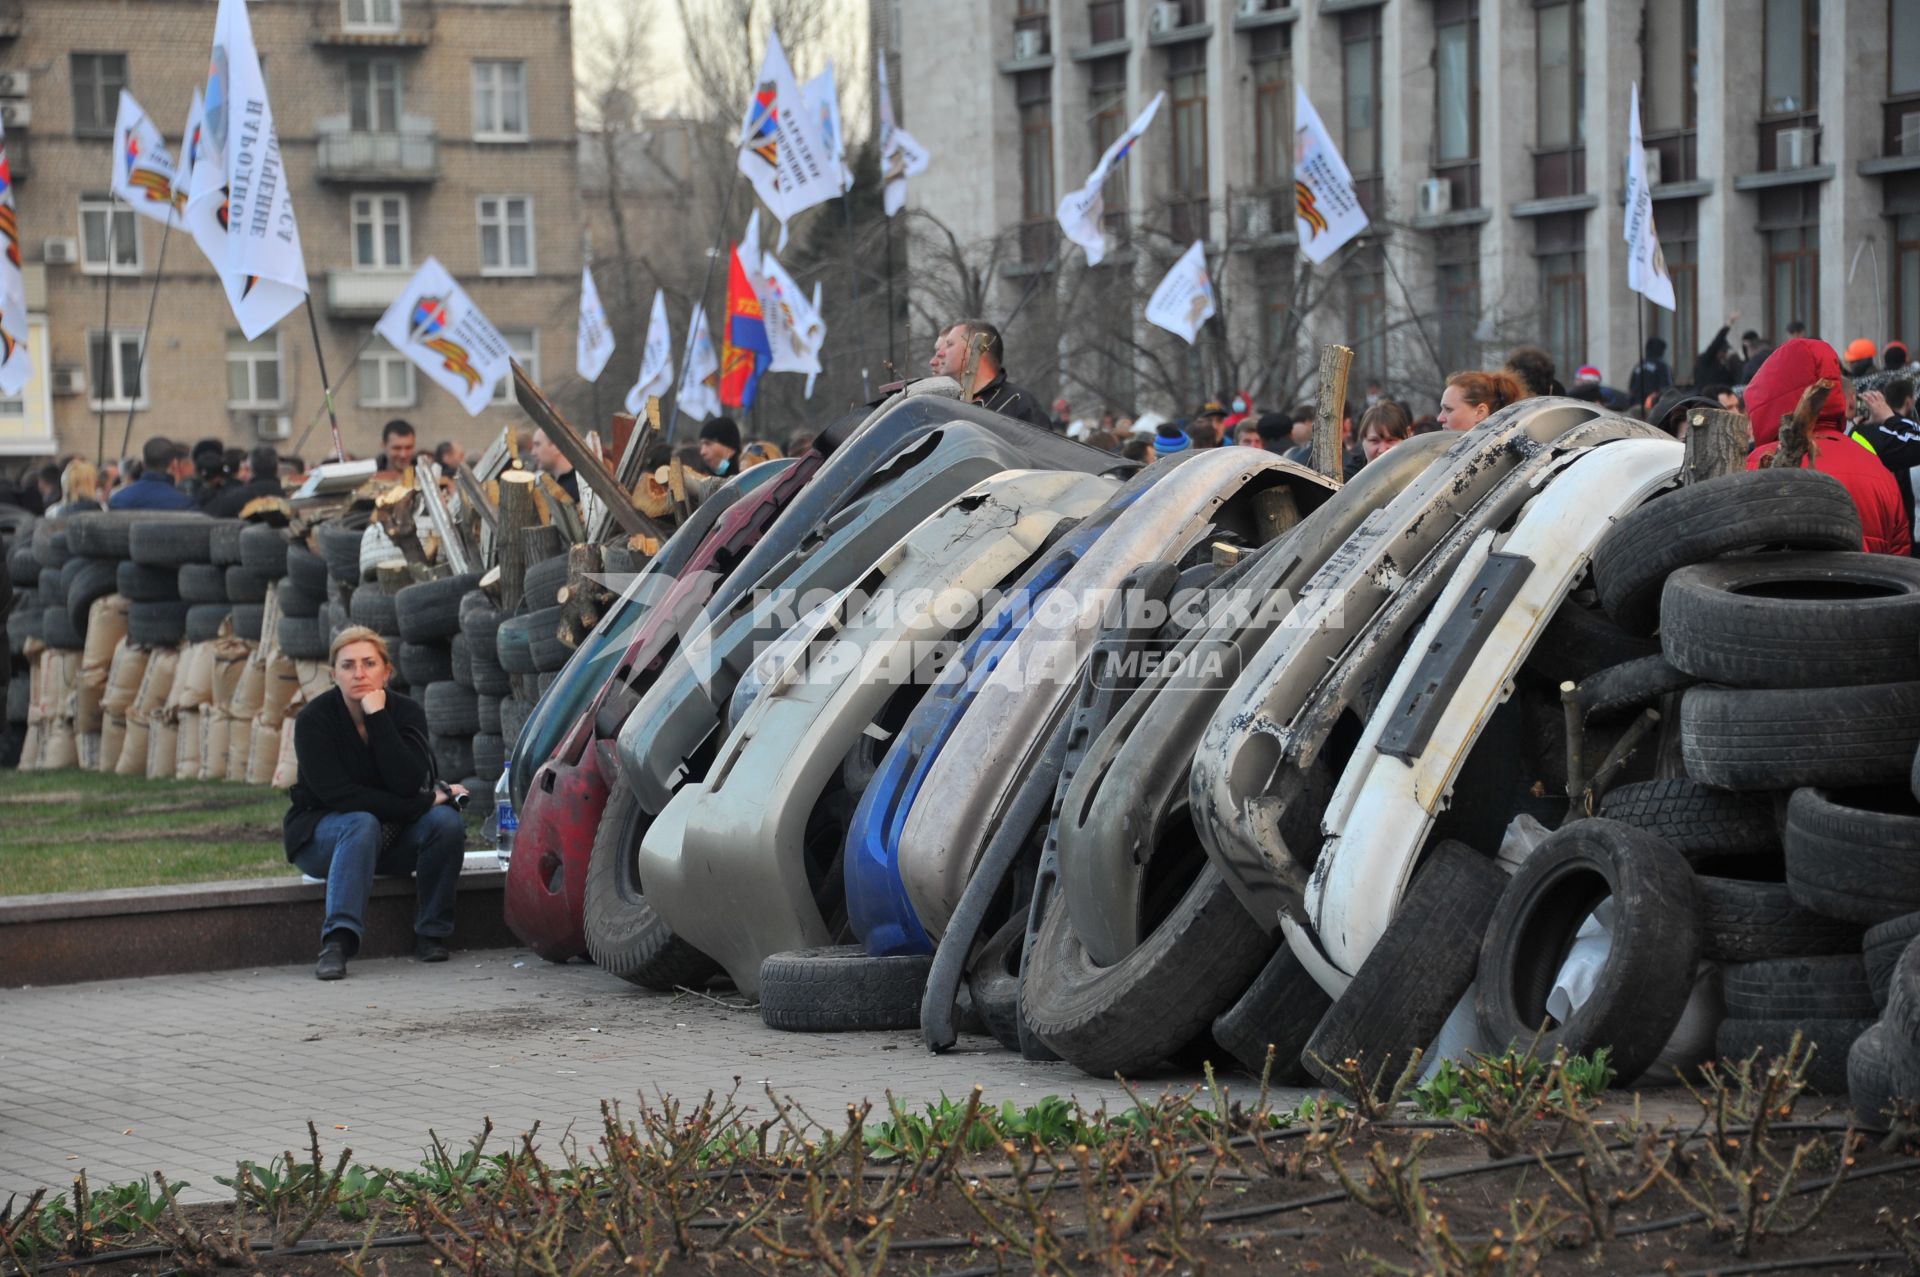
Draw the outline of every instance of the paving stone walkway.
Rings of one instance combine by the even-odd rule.
[[[0,1202],[10,1192],[42,1186],[64,1189],[83,1166],[94,1185],[137,1179],[159,1169],[188,1182],[190,1200],[225,1196],[214,1175],[232,1175],[235,1162],[306,1147],[306,1120],[317,1123],[329,1159],[345,1144],[367,1165],[416,1166],[433,1130],[450,1144],[467,1141],[490,1115],[500,1142],[540,1121],[544,1141],[573,1126],[586,1146],[598,1131],[600,1101],[660,1092],[691,1100],[739,1080],[742,1101],[767,1108],[763,1085],[797,1100],[823,1122],[838,1122],[848,1102],[883,1101],[887,1090],[914,1106],[981,1084],[989,1100],[1029,1104],[1052,1093],[1124,1108],[1125,1091],[1062,1064],[1026,1062],[986,1038],[966,1037],[946,1056],[926,1053],[917,1033],[797,1035],[769,1031],[756,1015],[692,996],[647,993],[584,964],[551,965],[524,951],[457,952],[446,966],[426,967],[403,959],[355,962],[346,981],[322,985],[305,965],[0,992]],[[1191,1085],[1197,1078],[1169,1076],[1149,1086]]]

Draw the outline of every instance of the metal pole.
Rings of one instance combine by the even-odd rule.
[[[115,273],[115,227],[117,220],[117,211],[114,206],[115,201],[109,196],[107,211],[108,230],[106,248],[107,265],[103,303],[102,337],[104,357],[101,366],[102,374],[113,369],[115,352],[110,321],[112,282]],[[97,424],[96,453],[96,467],[104,465],[104,438],[106,411],[107,386],[96,387],[100,395]]]
[[[336,455],[343,462],[346,458],[332,396],[332,389],[324,358],[324,352],[316,314],[309,291],[305,298],[305,305],[314,346],[316,359],[323,384],[323,395]]]
[[[738,181],[737,176],[729,180],[719,223],[720,239],[708,261],[701,289],[697,313],[704,318],[715,263],[723,253],[727,242],[727,225]],[[690,323],[679,379],[674,388],[674,408],[662,441],[671,444],[681,413],[679,386],[684,384],[690,368],[694,342],[694,331]]]
[[[893,218],[888,216],[885,228],[886,262],[886,323],[888,331],[888,365],[890,380],[898,377],[895,341],[894,268],[895,245],[892,230]]]
[[[166,252],[174,217],[170,215],[164,225],[154,281],[136,359],[135,380],[137,386],[143,376],[145,348],[148,343],[162,277]],[[127,457],[135,413],[134,400],[130,397],[120,456]]]
[[[313,414],[301,435],[292,445],[288,455],[298,456],[313,428],[320,420],[331,411],[331,393],[327,393],[325,404]],[[358,362],[377,334],[376,330],[370,328],[349,360],[343,379],[350,379],[357,374]]]

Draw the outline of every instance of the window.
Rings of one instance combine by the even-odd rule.
[[[1769,230],[1766,234],[1768,258],[1767,315],[1771,334],[1778,340],[1783,340],[1789,324],[1795,321],[1805,322],[1817,331],[1819,257],[1818,225]]]
[[[523,139],[528,136],[525,66],[521,61],[476,61],[473,65],[473,92],[474,134],[476,139],[508,140]]]
[[[353,196],[351,202],[351,221],[354,268],[360,270],[401,270],[409,265],[407,199],[398,194],[366,194]]]
[[[415,402],[414,368],[410,361],[383,338],[375,337],[359,360],[359,403],[364,408],[410,408]]]
[[[1920,0],[1889,0],[1889,96],[1920,94]]]
[[[1818,29],[1816,0],[1764,0],[1764,34],[1763,115],[1810,114],[1818,108]]]
[[[1054,244],[1056,204],[1053,179],[1051,97],[1051,72],[1045,69],[1020,73],[1016,78],[1015,89],[1019,117],[1022,206],[1021,257],[1024,262],[1038,263],[1051,256]]]
[[[1377,174],[1382,166],[1379,124],[1380,10],[1371,8],[1341,15],[1343,106],[1342,154],[1353,174]]]
[[[1646,36],[1642,87],[1644,132],[1649,134],[1695,128],[1697,123],[1698,31],[1698,0],[1648,0],[1644,17]]]
[[[1207,236],[1209,178],[1206,79],[1204,69],[1193,69],[1171,76],[1169,83],[1169,104],[1171,115],[1172,159],[1170,174],[1171,234],[1182,245]],[[1176,47],[1204,53],[1205,45],[1195,44]]]
[[[538,384],[540,372],[536,329],[503,327],[498,330],[510,349],[514,360],[526,369],[530,379]],[[516,402],[515,378],[510,375],[502,378],[495,388],[492,399],[495,404],[511,404]]]
[[[1098,60],[1090,65],[1089,104],[1092,153],[1097,159],[1122,134],[1128,122],[1126,114],[1126,59],[1125,55]],[[1127,207],[1127,181],[1123,171],[1111,174],[1102,192],[1107,214],[1123,213]]]
[[[141,358],[141,332],[138,328],[105,332],[94,330],[88,333],[90,405],[94,408],[120,409],[146,407],[145,370]]]
[[[1907,213],[1894,218],[1894,277],[1892,336],[1908,343],[1910,350],[1915,341],[1920,340],[1920,214]]]
[[[398,131],[402,97],[401,67],[395,59],[351,59],[347,67],[350,127],[355,132],[389,133]]]
[[[1364,246],[1346,268],[1348,292],[1348,338],[1354,352],[1349,384],[1363,384],[1368,380],[1388,381],[1386,272],[1383,248],[1377,242]]]
[[[226,341],[228,407],[232,409],[259,409],[276,408],[281,405],[280,351],[278,333],[268,333],[250,342],[237,332],[229,332]]]
[[[1700,331],[1698,309],[1698,202],[1691,199],[1664,200],[1655,205],[1655,227],[1675,295],[1676,309],[1670,312],[1643,299],[1635,298],[1644,308],[1644,331],[1648,335],[1665,339],[1676,380],[1684,377],[1706,342]]]
[[[1090,0],[1088,5],[1089,37],[1091,44],[1098,45],[1125,38],[1124,0]]]
[[[83,196],[80,201],[80,234],[83,272],[91,274],[139,274],[142,267],[140,227],[132,208],[119,200],[106,196]]]
[[[1287,39],[1291,28],[1268,28],[1254,32],[1251,69],[1254,86],[1254,117],[1255,179],[1260,190],[1291,189],[1293,153],[1292,124],[1292,64]]]
[[[342,25],[349,30],[372,31],[391,31],[399,28],[399,10],[400,0],[342,0]]]
[[[1588,362],[1586,318],[1585,241],[1585,213],[1571,213],[1535,218],[1536,254],[1540,275],[1540,295],[1542,302],[1542,343],[1562,373]]]
[[[73,96],[74,131],[76,135],[111,136],[117,116],[119,92],[127,86],[127,58],[123,53],[74,53],[69,56]]]
[[[1436,33],[1437,133],[1436,162],[1443,165],[1476,159],[1479,96],[1477,0],[1455,0],[1435,5]]]
[[[1438,342],[1439,356],[1444,366],[1438,371],[1441,378],[1478,366],[1473,335],[1479,323],[1479,233],[1477,228],[1461,228],[1440,235],[1436,247],[1439,323]]]
[[[1258,294],[1261,299],[1260,365],[1272,367],[1273,377],[1269,384],[1291,385],[1297,339],[1292,329],[1292,304],[1295,290],[1294,257],[1290,252],[1263,253],[1254,258]]]
[[[1581,0],[1555,0],[1537,7],[1536,81],[1539,94],[1539,146],[1544,149],[1583,146],[1585,138],[1584,101],[1584,60],[1581,33],[1583,17]]]
[[[524,196],[482,196],[478,201],[482,275],[531,274],[535,270],[532,231],[531,198]]]

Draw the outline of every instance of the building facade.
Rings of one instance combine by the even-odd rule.
[[[1859,336],[1920,341],[1920,0],[1091,0],[988,0],[963,7],[905,0],[892,9],[904,117],[936,159],[909,197],[965,241],[1016,240],[998,286],[1005,297],[1026,297],[1039,270],[1056,298],[1079,295],[1080,250],[1058,251],[1052,213],[1061,193],[1082,182],[1106,144],[1157,92],[1167,94],[1158,119],[1106,190],[1108,225],[1123,247],[1108,267],[1135,301],[1131,351],[1165,350],[1137,316],[1168,255],[1200,237],[1209,243],[1235,372],[1299,387],[1318,343],[1338,340],[1356,348],[1355,374],[1429,409],[1445,372],[1496,362],[1512,344],[1533,340],[1553,353],[1564,380],[1583,363],[1624,387],[1644,336],[1662,336],[1679,377],[1729,313],[1773,342],[1796,320],[1840,346]],[[1374,224],[1371,233],[1309,277],[1293,236],[1291,173],[1294,86],[1303,89],[1343,151]],[[1630,97],[1638,84],[1659,237],[1677,289],[1675,313],[1647,305],[1628,291],[1623,205]],[[1073,326],[1110,320],[1110,307],[1060,319],[1059,387],[1106,386]]]
[[[425,444],[452,438],[472,447],[525,416],[507,401],[473,418],[377,337],[368,342],[375,321],[424,259],[437,256],[514,346],[532,373],[558,390],[572,379],[581,253],[569,5],[563,0],[253,0],[248,6],[292,192],[321,340],[347,450],[361,457],[377,451],[381,425],[397,415],[413,422]],[[193,89],[205,81],[216,8],[209,0],[16,0],[0,7],[0,113],[4,113],[28,288],[35,375],[19,400],[0,403],[0,455],[118,454],[131,417],[131,450],[149,435],[294,446],[311,460],[329,451],[320,372],[307,315],[298,309],[254,343],[243,340],[216,276],[188,234],[137,216],[108,197],[111,141],[120,88],[128,88],[176,149]],[[155,307],[143,358],[140,338],[150,302]]]

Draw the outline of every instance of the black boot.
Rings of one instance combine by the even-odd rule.
[[[347,959],[346,946],[340,941],[331,939],[324,943],[316,962],[315,973],[316,978],[325,981],[338,980],[345,977]]]
[[[438,963],[448,961],[451,952],[442,938],[420,935],[416,935],[415,953],[417,960],[423,963]]]

